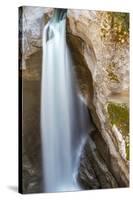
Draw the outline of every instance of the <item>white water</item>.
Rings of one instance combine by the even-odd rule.
[[[85,138],[88,132],[89,128],[89,117],[87,109],[84,103],[80,98],[76,84],[75,76],[73,72],[73,68],[72,61],[66,42],[66,11],[61,9],[57,9],[53,17],[44,28],[43,37],[43,57],[42,80],[41,103],[41,120],[42,142],[43,167],[44,177],[44,191],[46,192],[69,191],[80,190],[80,187],[79,187],[75,177],[77,173],[80,154],[85,141]]]

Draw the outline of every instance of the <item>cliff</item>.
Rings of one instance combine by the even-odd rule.
[[[81,181],[86,183],[88,178],[88,187],[104,188],[109,187],[115,187],[119,186],[121,187],[128,186],[129,182],[128,162],[129,152],[129,136],[128,101],[129,79],[129,55],[128,32],[128,14],[105,12],[101,12],[82,10],[68,10],[67,27],[67,39],[75,64],[75,69],[81,91],[91,113],[93,121],[96,126],[96,130],[91,135],[92,140],[88,140],[88,149],[89,153],[85,153],[87,158],[81,160],[81,173],[80,177]],[[87,166],[84,162],[91,166],[86,171]],[[92,169],[93,173],[90,173]],[[92,180],[92,186],[91,183],[91,178]]]
[[[82,187],[86,189],[125,187],[129,187],[129,101],[129,27],[129,17],[127,13],[118,13],[82,10],[74,10],[68,9],[66,31],[66,37],[74,62],[74,67],[81,93],[88,108],[95,128],[88,137],[87,141],[80,160],[79,174],[78,179]],[[26,99],[24,107],[27,114],[25,114],[25,132],[23,136],[24,140],[23,165],[25,176],[24,184],[25,192],[34,192],[41,191],[41,186],[37,184],[41,181],[40,156],[41,151],[39,125],[39,118],[36,110],[38,110],[38,105],[36,105],[35,100],[40,93],[41,69],[41,60],[42,52],[40,51],[42,46],[42,30],[45,22],[51,17],[53,10],[49,9],[28,7],[25,11],[25,15],[27,19],[24,27],[25,33],[23,39],[24,43],[23,50],[23,62],[24,60],[23,73],[24,89],[26,94],[31,93],[28,100]],[[31,125],[36,120],[34,131],[31,131],[30,125],[26,122],[28,118]],[[32,93],[31,82],[34,82],[34,90]],[[32,146],[32,152],[30,148],[34,140],[35,146]],[[25,105],[29,102],[28,106]],[[35,95],[35,99],[32,97]],[[39,137],[37,137],[39,131]]]

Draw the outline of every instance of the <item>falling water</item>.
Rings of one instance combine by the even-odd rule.
[[[89,129],[89,117],[87,109],[84,103],[80,97],[78,88],[76,82],[75,75],[73,69],[73,65],[69,50],[66,43],[66,16],[67,10],[63,9],[55,9],[54,15],[44,28],[43,37],[43,59],[42,80],[41,103],[41,119],[42,141],[43,166],[44,178],[44,191],[46,192],[69,191],[80,190],[76,178],[80,154],[87,134]]]

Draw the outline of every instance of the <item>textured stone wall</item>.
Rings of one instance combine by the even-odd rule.
[[[22,42],[22,66],[21,66],[24,70],[26,67],[26,62],[25,62],[28,58],[29,56],[38,51],[39,51],[42,46],[42,38],[43,30],[45,23],[44,15],[47,13],[51,14],[52,9],[48,8],[39,7],[25,6],[20,9],[22,9],[22,13],[21,18],[22,28],[21,32],[22,32],[20,40],[21,38]]]
[[[71,51],[75,70],[80,89],[86,103],[91,113],[92,120],[94,124],[95,128],[89,136],[82,155],[79,170],[79,174],[78,179],[82,187],[86,189],[103,188],[128,187],[129,183],[129,163],[127,155],[129,151],[129,115],[128,110],[129,104],[128,100],[129,96],[128,92],[129,88],[129,45],[128,40],[121,43],[109,39],[113,35],[110,23],[106,18],[107,12],[102,12],[82,10],[70,10],[68,9],[66,30],[67,42]],[[23,40],[23,70],[23,79],[28,88],[24,88],[26,95],[30,93],[28,102],[32,101],[32,96],[36,94],[40,95],[37,88],[40,88],[41,74],[41,66],[42,54],[40,50],[42,46],[42,31],[46,20],[52,16],[53,9],[34,7],[24,7],[23,12],[24,17],[23,20],[24,33],[22,38]],[[24,171],[26,179],[25,180],[25,192],[42,191],[38,183],[41,185],[41,170],[39,166],[40,152],[40,135],[37,140],[37,132],[39,133],[38,124],[32,133],[30,126],[25,121],[24,148]],[[33,108],[25,105],[26,113],[27,111],[26,119],[31,117],[29,123],[33,125],[32,118],[39,120],[38,115],[35,111],[34,116],[31,111],[38,108],[33,100]],[[33,156],[29,147],[34,143],[34,138],[36,138],[36,145],[32,147]],[[33,87],[37,89],[32,91],[31,81],[35,82]]]
[[[128,165],[126,154],[126,142],[124,134],[125,134],[122,129],[122,124],[118,124],[114,120],[112,125],[110,122],[108,108],[109,103],[117,106],[122,107],[123,104],[127,106],[128,110],[128,100],[129,78],[129,46],[127,41],[121,44],[115,41],[111,41],[109,37],[105,40],[102,36],[102,25],[104,20],[106,20],[106,12],[102,12],[77,10],[68,10],[67,27],[67,40],[71,50],[75,63],[77,75],[82,93],[90,109],[92,116],[94,122],[97,128],[95,132],[91,134],[95,147],[96,148],[91,148],[92,145],[89,146],[92,152],[91,160],[95,160],[95,164],[94,168],[95,176],[98,177],[98,182],[104,182],[104,179],[108,179],[108,182],[104,187],[128,186],[129,182]],[[100,176],[95,169],[96,165],[99,169],[101,165],[105,170],[101,181]],[[85,180],[89,179],[87,172]],[[112,184],[113,179],[115,179],[116,183]],[[104,143],[104,147],[102,147],[101,143]],[[106,166],[107,170],[104,168],[104,164]],[[126,117],[122,120],[126,121]],[[109,170],[109,174],[105,172]],[[82,175],[80,179],[84,179]],[[118,115],[119,117],[121,112],[119,112]],[[109,179],[109,176],[114,177]],[[81,167],[83,164],[81,161]]]

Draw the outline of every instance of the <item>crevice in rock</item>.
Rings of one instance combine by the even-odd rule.
[[[72,34],[67,32],[67,42],[70,48],[70,49],[74,63],[75,66],[74,67],[76,74],[76,75],[80,90],[91,112],[93,120],[95,120],[95,123],[98,129],[101,129],[101,127],[99,119],[97,115],[95,107],[93,104],[94,89],[93,88],[93,80],[91,72],[87,63],[86,62],[84,55],[83,54],[82,55],[85,44],[84,40],[77,36],[73,36]],[[91,51],[93,48],[94,47],[91,47]]]
[[[84,189],[91,189],[110,188],[114,188],[118,187],[117,181],[115,179],[109,170],[99,152],[95,144],[90,137],[89,135],[81,157],[79,171],[78,180],[81,185]]]
[[[113,169],[111,163],[118,162],[116,158],[113,158],[113,155],[111,155],[110,150],[104,139],[102,134],[101,133],[102,130],[100,121],[96,111],[96,108],[93,102],[94,96],[94,84],[91,70],[90,70],[87,62],[86,61],[84,54],[84,49],[90,48],[86,45],[86,44],[84,40],[80,37],[69,32],[69,28],[68,27],[67,34],[67,42],[70,48],[70,49],[72,56],[74,62],[76,75],[80,90],[82,94],[85,99],[91,115],[92,121],[96,127],[95,131],[92,132],[89,138],[81,157],[79,171],[79,175],[78,179],[81,184],[84,188],[92,189],[93,188],[108,188],[123,187],[129,184],[122,180],[121,175],[118,173],[114,172],[114,166]],[[96,147],[95,149],[91,148],[91,141]],[[92,45],[89,51],[94,51]],[[113,159],[116,161],[112,162],[112,160]],[[117,169],[119,165],[120,164],[118,164]],[[126,176],[124,179],[126,180]],[[124,174],[123,172],[120,173]]]

